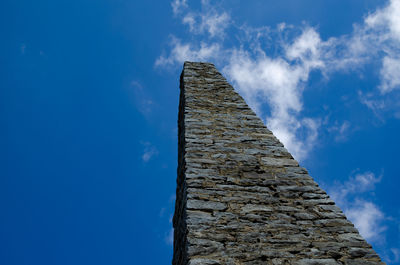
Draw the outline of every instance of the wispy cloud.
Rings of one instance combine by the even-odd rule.
[[[165,236],[164,239],[167,245],[173,246],[174,236],[174,230],[172,227]]]
[[[133,80],[132,80],[129,85],[129,96],[130,96],[133,103],[136,107],[139,112],[146,117],[148,117],[152,112],[156,106],[155,102],[151,99],[151,97],[147,94],[145,89],[139,81]]]
[[[200,44],[194,43],[182,43],[177,37],[171,36],[170,44],[171,48],[170,52],[168,56],[163,55],[158,58],[155,63],[156,66],[169,66],[177,64],[175,63],[180,63],[187,60],[192,61],[199,61],[208,60],[212,58],[216,58],[216,57],[220,52],[220,45],[216,43],[208,44],[202,41]]]
[[[381,210],[374,203],[360,200],[356,200],[356,201],[346,208],[344,210],[345,214],[354,224],[357,228],[362,236],[367,240],[381,243],[385,240],[385,236],[382,233],[388,228],[382,223],[385,218],[385,216]]]
[[[344,190],[346,195],[350,193],[360,193],[375,189],[375,184],[380,182],[383,176],[376,177],[374,173],[370,172],[363,172],[365,173],[356,174],[355,177],[350,177],[350,178],[345,184],[346,188]]]
[[[202,12],[191,12],[185,15],[182,21],[182,23],[188,25],[191,33],[197,34],[208,33],[209,37],[213,38],[217,37],[221,39],[225,36],[225,31],[230,25],[231,20],[230,15],[226,12],[219,12],[207,1],[202,1]]]
[[[148,162],[155,156],[159,153],[156,147],[154,146],[149,142],[142,142],[142,144],[144,147],[143,153],[141,159],[142,157],[143,162],[147,163]]]
[[[379,98],[378,98],[372,93],[363,93],[362,91],[358,91],[358,94],[360,102],[366,106],[375,113],[376,116],[379,116],[379,112],[385,108],[385,103],[383,99]]]
[[[188,7],[187,4],[187,0],[173,0],[171,3],[172,10],[174,15],[176,15],[180,13],[186,8]]]
[[[348,180],[343,183],[336,183],[334,188],[329,190],[330,191],[330,195],[337,203],[342,204],[346,204],[348,200],[348,195],[361,194],[368,191],[374,190],[376,184],[380,182],[383,176],[383,175],[376,177],[374,173],[368,171],[363,173],[358,173],[354,176],[350,176]]]
[[[389,249],[390,253],[388,255],[387,253],[386,260],[388,260],[388,263],[396,263],[400,261],[400,249],[398,248],[391,248]]]
[[[369,49],[366,53],[373,54],[383,53],[384,55],[382,62],[382,67],[380,72],[381,78],[381,84],[379,88],[383,94],[391,91],[391,90],[400,88],[400,79],[395,72],[400,70],[400,58],[399,54],[400,48],[400,0],[391,0],[384,8],[376,10],[376,11],[366,17],[364,26],[358,30],[356,36],[361,40],[363,40],[364,50]]]
[[[384,223],[385,219],[387,218],[377,205],[370,201],[370,197],[364,195],[368,192],[373,192],[376,184],[380,182],[383,176],[376,177],[374,173],[370,172],[365,172],[363,173],[359,173],[354,176],[349,177],[347,181],[343,183],[336,183],[328,192],[334,201],[342,208],[346,215],[354,224],[358,229],[361,235],[366,239],[370,241],[381,243],[385,242],[385,236],[383,232],[387,229]]]
[[[328,128],[328,132],[329,132],[335,135],[334,137],[335,141],[339,142],[347,140],[347,138],[350,128],[351,125],[349,121],[343,121],[341,124],[336,121],[334,125],[332,127]]]

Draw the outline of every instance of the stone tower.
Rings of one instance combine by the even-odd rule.
[[[212,64],[185,62],[180,81],[179,133],[177,192],[174,219],[174,248],[173,265],[215,265],[219,264],[240,265],[248,264],[351,265],[362,265],[384,264],[368,243],[360,236],[358,231],[329,197],[298,163],[227,82]]]

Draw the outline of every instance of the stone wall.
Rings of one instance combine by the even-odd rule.
[[[371,246],[359,235],[358,231],[329,197],[288,152],[280,142],[247,105],[241,96],[237,94],[212,64],[186,62],[181,76],[180,86],[181,90],[178,122],[179,130],[179,148],[176,205],[173,222],[174,228],[174,248],[173,265],[252,264],[307,264],[312,265],[325,264],[330,265],[383,264]]]

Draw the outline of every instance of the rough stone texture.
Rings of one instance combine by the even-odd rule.
[[[181,89],[179,113],[179,147],[176,207],[173,221],[174,229],[174,249],[173,264],[179,265],[256,264],[282,265],[287,264],[309,265],[370,264],[384,264],[371,247],[359,234],[357,230],[328,196],[293,158],[279,141],[239,96],[212,64],[186,62],[181,76]]]

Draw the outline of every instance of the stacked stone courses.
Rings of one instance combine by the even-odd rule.
[[[329,197],[298,163],[248,106],[242,98],[216,69],[213,64],[185,62],[180,82],[180,100],[178,124],[178,170],[175,212],[173,220],[174,230],[174,246],[173,265],[208,265],[227,264],[232,265],[257,264],[340,265],[367,265],[384,264],[372,248],[360,235],[358,231]]]

